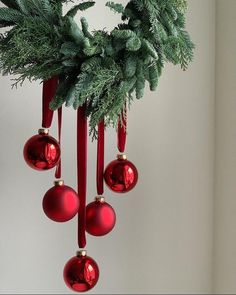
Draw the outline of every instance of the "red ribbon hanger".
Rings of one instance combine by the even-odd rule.
[[[86,245],[86,235],[85,231],[86,223],[86,196],[87,174],[87,126],[86,107],[86,103],[82,107],[78,108],[77,117],[77,165],[78,187],[78,193],[80,200],[80,205],[78,217],[78,244],[80,248],[84,248]]]
[[[120,116],[119,122],[118,122],[117,139],[117,147],[120,153],[124,153],[126,144],[127,130],[127,111],[126,107],[125,107],[122,114]]]
[[[62,121],[62,108],[61,106],[58,110],[58,140],[60,147],[61,145],[61,137]],[[55,178],[60,179],[61,177],[61,157],[59,161],[59,162],[56,168],[55,177]]]
[[[102,196],[104,192],[104,143],[105,135],[104,137],[105,127],[104,120],[102,120],[98,125],[98,130],[97,149],[97,194],[100,196]]]
[[[45,128],[50,128],[52,123],[53,115],[54,112],[49,108],[50,103],[54,97],[55,95],[58,84],[58,77],[56,76],[52,78],[43,82],[43,89],[42,108],[42,127]]]

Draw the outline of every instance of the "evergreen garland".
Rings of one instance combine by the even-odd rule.
[[[59,76],[59,84],[55,98],[51,104],[51,108],[55,110],[64,104],[76,108],[87,102],[87,114],[90,119],[91,131],[95,131],[98,123],[101,119],[105,118],[106,125],[116,125],[125,103],[130,104],[134,96],[138,99],[142,98],[144,94],[145,82],[148,81],[152,91],[156,90],[165,62],[170,62],[175,65],[179,64],[184,71],[193,58],[194,45],[185,29],[185,16],[187,8],[187,0],[130,0],[126,6],[109,1],[105,5],[115,12],[120,14],[123,22],[113,29],[110,33],[104,30],[90,31],[86,19],[82,17],[79,25],[74,21],[74,17],[78,11],[82,11],[94,6],[95,1],[80,1],[81,3],[74,5],[64,16],[62,12],[63,4],[72,1],[60,0],[0,0],[6,7],[0,8],[0,27],[12,27],[4,34],[0,35],[0,69],[3,74],[14,74],[18,76],[15,85],[22,83],[25,79],[34,80],[40,79],[45,80],[57,75]]]

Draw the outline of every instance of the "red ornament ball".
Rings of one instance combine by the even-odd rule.
[[[115,225],[116,221],[116,214],[113,208],[107,203],[106,203],[104,198],[102,197],[97,197],[94,202],[91,203],[87,205],[86,210],[86,231],[90,234],[94,236],[103,236],[111,232]]]
[[[66,285],[71,289],[76,292],[84,292],[88,291],[94,287],[96,285],[99,278],[99,269],[97,264],[91,257],[87,256],[86,255],[86,251],[83,250],[78,252],[77,256],[74,257],[69,260],[65,265],[63,274]]]
[[[107,185],[111,190],[117,193],[125,193],[133,189],[137,183],[138,179],[138,173],[137,169],[133,163],[127,160],[126,156],[124,155],[118,155],[118,156],[117,160],[112,161],[105,169],[104,178]]]
[[[55,167],[60,159],[60,148],[59,144],[56,139],[48,135],[48,130],[46,129],[39,129],[39,134],[32,137],[27,141],[24,147],[23,155],[26,162],[31,168],[42,171],[43,170],[47,170],[52,168]]]
[[[76,192],[71,188],[65,185],[63,181],[56,181],[55,186],[48,190],[45,195],[43,199],[43,209],[48,218],[49,218],[54,221],[59,222],[64,222],[68,221],[74,217],[78,212],[79,206],[79,198]]]

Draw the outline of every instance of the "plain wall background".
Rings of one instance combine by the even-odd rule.
[[[236,107],[236,101],[235,97],[236,93],[236,60],[235,56],[236,48],[236,40],[235,35],[236,19],[235,15],[236,7],[236,1],[232,0],[217,0],[217,60],[216,83],[216,179],[215,210],[214,261],[214,288],[216,293],[236,294],[236,282],[235,278],[236,266],[236,229],[235,225],[236,221],[236,184],[235,180],[236,170],[236,117],[235,113]]]
[[[189,0],[187,28],[197,46],[193,63],[185,73],[178,68],[167,64],[157,92],[151,94],[147,88],[145,99],[135,103],[129,116],[127,151],[128,156],[138,167],[140,175],[138,187],[126,196],[118,196],[106,190],[107,201],[113,205],[117,212],[117,224],[115,230],[109,235],[103,238],[88,237],[87,253],[99,263],[101,274],[100,279],[93,293],[210,293],[212,286],[213,194],[214,158],[215,34],[215,0]],[[39,293],[60,294],[71,293],[65,286],[62,277],[63,266],[70,257],[74,256],[77,249],[76,219],[65,224],[56,224],[47,219],[42,212],[41,203],[44,193],[53,185],[53,172],[38,173],[30,169],[25,165],[22,155],[22,151],[25,141],[36,132],[41,123],[41,88],[38,83],[27,83],[16,91],[10,89],[11,82],[9,77],[0,77],[1,94],[0,125],[1,148],[0,161],[1,195],[0,202],[0,293]],[[64,118],[62,155],[64,179],[68,185],[76,187],[76,159],[75,140],[76,112],[66,108]],[[104,8],[105,1],[97,1],[96,7],[86,14],[93,28],[111,28],[118,22],[118,17]],[[95,144],[90,143],[89,148],[88,201],[92,200],[96,194],[95,189]],[[116,141],[114,130],[108,130],[106,141],[106,164],[114,158],[117,152],[115,147]],[[56,130],[52,127],[51,134],[56,135]]]

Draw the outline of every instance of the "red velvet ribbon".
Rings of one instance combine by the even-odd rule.
[[[104,191],[104,135],[105,127],[104,120],[102,120],[98,125],[98,130],[97,149],[97,194],[99,195],[103,195]]]
[[[58,140],[60,147],[61,145],[61,137],[62,121],[62,108],[61,106],[58,110]],[[61,177],[61,157],[59,161],[59,162],[56,168],[55,177],[58,179],[62,178]]]
[[[86,218],[86,195],[87,173],[87,126],[86,109],[86,105],[84,105],[78,109],[77,116],[77,165],[78,187],[78,193],[80,200],[80,204],[78,218],[78,244],[80,248],[84,248],[86,245],[86,236],[85,232]]]
[[[43,82],[43,90],[42,109],[42,127],[45,128],[50,128],[52,123],[53,116],[53,112],[49,107],[50,103],[54,97],[55,95],[58,84],[58,77],[54,77],[48,80],[44,81]]]
[[[126,132],[127,124],[127,110],[125,106],[123,113],[120,116],[119,122],[118,122],[117,139],[117,146],[120,153],[124,153],[126,144],[127,130]]]

